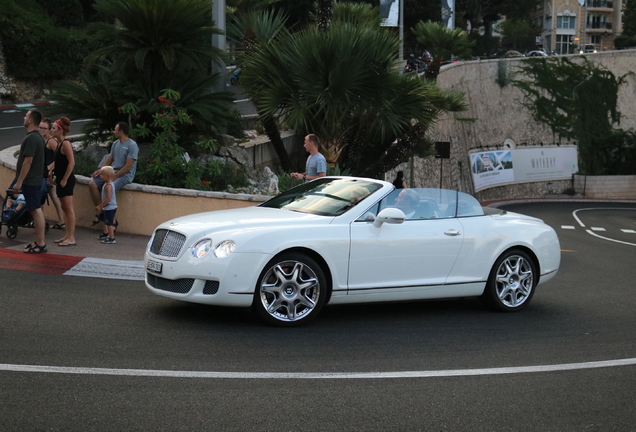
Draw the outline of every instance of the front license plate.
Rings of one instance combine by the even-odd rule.
[[[161,273],[162,271],[162,263],[156,261],[150,260],[148,260],[147,265],[147,270],[152,271],[157,273]]]

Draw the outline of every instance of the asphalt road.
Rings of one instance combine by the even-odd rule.
[[[0,270],[0,431],[213,431],[337,431],[634,431],[636,416],[633,408],[636,379],[635,250],[636,233],[620,230],[636,230],[636,205],[615,203],[547,203],[510,205],[506,209],[541,217],[558,231],[564,252],[561,270],[554,280],[540,287],[527,310],[514,314],[490,312],[477,299],[328,307],[309,325],[291,330],[264,326],[248,311],[175,302],[149,293],[142,283]]]

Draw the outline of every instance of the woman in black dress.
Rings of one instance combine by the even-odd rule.
[[[46,169],[44,175],[47,180],[47,192],[50,199],[53,203],[58,217],[58,223],[54,224],[52,228],[57,229],[65,229],[64,214],[61,205],[61,203],[57,195],[56,186],[53,180],[53,173],[55,153],[58,143],[50,134],[52,122],[49,118],[44,118],[39,126],[39,130],[45,141],[45,157]]]
[[[70,142],[66,137],[70,131],[70,121],[67,117],[63,117],[52,124],[52,136],[56,139],[58,143],[55,155],[55,162],[54,171],[56,179],[57,194],[60,199],[65,218],[66,228],[66,233],[64,237],[55,241],[60,247],[75,246],[75,217],[73,201],[73,191],[75,184],[75,178],[73,171],[75,164],[73,148]]]
[[[404,175],[403,171],[398,171],[396,178],[393,182],[393,186],[394,185],[396,189],[402,189],[407,187],[406,183],[404,180]]]

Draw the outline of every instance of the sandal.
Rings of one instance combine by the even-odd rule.
[[[67,224],[63,223],[59,224],[60,223],[57,223],[52,226],[53,229],[65,229],[65,225]]]
[[[100,223],[99,216],[97,215],[95,215],[95,219],[91,222],[91,227],[96,225]]]
[[[24,251],[24,253],[31,254],[36,254],[45,253],[47,252],[46,245],[46,244],[41,246],[34,243],[35,246],[31,247]]]
[[[24,247],[24,251],[26,252],[27,250],[32,248],[38,245],[34,242],[32,243],[30,243]]]

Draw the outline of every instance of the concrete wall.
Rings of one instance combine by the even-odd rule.
[[[133,183],[124,187],[117,195],[118,208],[117,217],[119,224],[118,231],[125,233],[151,235],[155,227],[165,221],[177,217],[199,212],[253,206],[268,199],[266,196],[242,194],[232,194],[220,192],[207,192],[184,189],[174,189],[156,186],[150,186]],[[94,208],[87,185],[90,179],[82,176],[77,176],[78,181],[74,191],[74,206],[78,226],[88,227],[96,214]],[[3,198],[5,192],[15,177],[16,158],[12,155],[20,147],[14,147],[0,152],[0,182]],[[51,205],[45,205],[43,209],[47,220],[57,221],[56,209]]]
[[[473,188],[468,154],[472,149],[502,149],[504,140],[511,139],[519,147],[553,143],[556,139],[548,127],[533,120],[529,111],[521,106],[523,95],[519,89],[510,85],[501,87],[496,81],[501,67],[500,62],[505,65],[509,79],[514,79],[523,59],[505,59],[469,62],[454,64],[444,68],[438,78],[438,85],[443,88],[465,92],[468,110],[457,116],[475,119],[475,122],[461,122],[449,116],[440,119],[430,135],[437,141],[451,141],[451,158],[443,161],[434,158],[416,159],[413,164],[405,163],[387,175],[387,179],[392,180],[396,170],[404,170],[407,181],[413,176],[413,187],[437,187],[440,183],[440,163],[443,171],[442,185],[446,188],[457,189],[473,194],[481,201],[519,197],[541,197],[548,188],[547,182],[529,183],[496,187],[475,193]],[[610,70],[618,77],[636,69],[636,50],[626,50],[588,54],[588,59]],[[636,128],[636,111],[633,98],[636,93],[636,75],[631,75],[620,89],[618,108],[624,116],[619,126],[624,129]],[[557,192],[572,186],[571,180],[552,182]]]
[[[636,200],[636,175],[624,176],[589,176],[575,175],[573,181],[574,188],[577,194],[585,196],[589,198],[606,199],[621,199]]]

